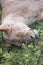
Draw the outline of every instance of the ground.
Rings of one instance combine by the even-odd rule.
[[[39,31],[39,34],[38,39],[37,39],[34,41],[27,44],[29,45],[27,45],[23,43],[21,48],[16,47],[12,46],[10,47],[12,48],[7,48],[5,47],[5,43],[3,39],[2,32],[0,30],[0,65],[43,65],[43,20],[41,20],[31,25],[30,27],[35,29]],[[0,21],[1,19],[1,7],[0,9]]]

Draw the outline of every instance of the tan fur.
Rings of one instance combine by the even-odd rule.
[[[24,41],[26,42],[33,39],[32,38],[35,38],[36,32],[28,27],[28,25],[32,24],[34,22],[38,20],[43,19],[43,0],[2,0],[0,2],[3,9],[3,11],[2,11],[2,26],[6,27],[6,28],[3,28],[1,29],[1,27],[0,27],[0,30],[4,30],[4,32],[3,35],[5,40],[14,41],[14,44],[18,45],[18,42],[23,42]],[[6,26],[8,26],[9,29],[8,30]],[[5,29],[6,29],[7,32],[5,32]],[[8,31],[10,29],[10,32]],[[7,25],[5,26],[5,25]],[[31,38],[31,37],[33,37]],[[15,43],[15,42],[17,42]],[[10,27],[11,26],[11,27]],[[8,41],[7,42],[8,42]],[[17,43],[17,44],[16,43]]]

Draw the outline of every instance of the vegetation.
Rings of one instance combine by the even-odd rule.
[[[38,39],[33,42],[28,43],[28,45],[27,45],[23,43],[21,48],[19,48],[12,46],[10,48],[6,48],[5,45],[5,43],[3,39],[2,32],[0,30],[0,65],[43,65],[43,20],[39,21],[31,25],[31,27],[37,29],[39,32],[40,33]],[[0,9],[0,17],[1,15],[1,7]],[[1,20],[1,16],[0,18]]]

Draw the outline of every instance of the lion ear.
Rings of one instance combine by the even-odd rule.
[[[9,25],[0,25],[0,31],[10,31],[11,30],[11,26]]]

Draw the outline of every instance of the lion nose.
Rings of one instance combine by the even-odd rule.
[[[37,30],[34,30],[35,35],[34,40],[38,39],[39,34]]]

